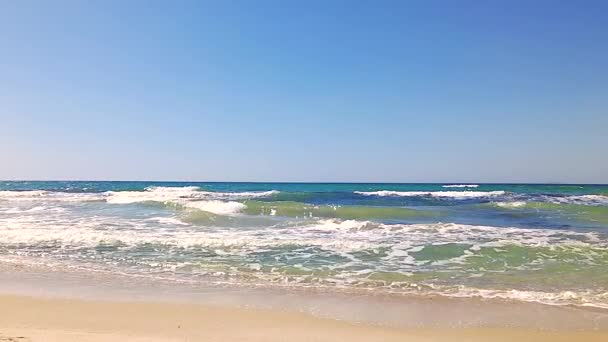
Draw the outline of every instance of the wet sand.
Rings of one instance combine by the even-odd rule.
[[[183,284],[76,270],[49,270],[45,267],[29,267],[23,264],[0,262],[0,341],[275,341],[542,341],[608,341],[608,311],[585,308],[556,307],[534,303],[512,302],[489,300],[360,295],[341,293],[202,286],[203,284]]]
[[[433,329],[427,328],[414,329],[392,328],[320,318],[304,314],[274,310],[249,309],[198,304],[98,301],[50,298],[40,298],[10,295],[1,295],[0,303],[0,341],[297,341],[496,341],[608,341],[608,331],[546,331],[526,329],[452,328]]]

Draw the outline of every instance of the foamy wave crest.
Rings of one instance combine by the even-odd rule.
[[[271,196],[279,193],[279,191],[273,190],[268,191],[252,192],[214,192],[198,191],[195,196],[199,196],[202,198],[225,199],[234,199],[232,200],[247,199],[258,198]]]
[[[103,195],[98,193],[79,193],[55,192],[40,190],[34,190],[30,191],[0,191],[0,200],[9,201],[43,201],[66,202],[76,202],[99,201],[103,201]]]
[[[188,224],[174,217],[166,217],[163,216],[159,217],[152,217],[145,220],[145,221],[152,222],[156,222],[161,224],[177,226],[187,226]]]
[[[106,192],[106,202],[114,204],[126,204],[131,203],[154,202],[177,205],[182,207],[200,210],[220,215],[234,214],[242,211],[246,208],[245,204],[234,201],[261,197],[266,197],[278,193],[278,191],[248,192],[214,192],[202,191],[197,187],[151,187],[143,191],[130,191]]]
[[[314,231],[324,231],[328,232],[339,231],[355,231],[365,229],[373,229],[382,226],[377,224],[370,221],[347,220],[331,219],[327,219],[325,220],[321,220],[317,223],[310,226],[305,226],[305,228]]]
[[[529,302],[534,302],[549,305],[575,305],[600,308],[608,309],[608,293],[588,290],[589,291],[564,291],[556,292],[534,291],[519,290],[513,289],[509,290],[489,289],[480,289],[461,286],[455,289],[436,287],[436,291],[430,291],[443,296],[461,298],[475,298],[513,300]]]
[[[480,186],[476,184],[451,184],[449,185],[444,185],[441,187],[446,188],[476,188]]]
[[[506,191],[436,191],[432,192],[418,191],[396,191],[382,190],[380,191],[367,192],[355,191],[355,193],[366,196],[395,197],[407,197],[424,196],[440,198],[448,198],[461,199],[472,198],[491,197],[505,195]]]
[[[515,201],[513,202],[498,202],[494,203],[496,206],[504,208],[519,208],[524,207],[528,204],[524,201]]]
[[[154,188],[149,188],[144,191],[121,191],[113,192],[115,191],[106,192],[106,202],[114,204],[125,204],[143,202],[161,202],[161,203],[175,200],[193,198],[193,193],[199,188],[195,187],[181,187],[177,188],[163,187],[152,187]]]
[[[39,201],[72,202],[104,201],[114,204],[125,204],[143,202],[175,202],[181,204],[189,200],[240,200],[271,196],[279,192],[274,190],[258,192],[218,192],[200,191],[199,187],[191,186],[186,187],[151,187],[147,188],[143,191],[110,191],[102,193],[78,193],[47,191],[43,190],[21,191],[0,191],[0,200],[5,201]],[[201,205],[192,205],[193,208]]]
[[[29,191],[0,191],[0,198],[6,199],[21,198],[31,198],[40,197],[45,195],[49,192],[41,190],[31,190]]]
[[[427,263],[413,259],[412,255],[427,246],[442,246],[455,243],[468,246],[466,253],[445,261],[454,264],[461,263],[463,258],[471,257],[483,250],[515,245],[530,248],[539,247],[553,249],[564,248],[574,254],[580,248],[580,254],[592,259],[598,252],[589,251],[591,247],[605,249],[607,244],[592,233],[562,232],[540,229],[507,228],[449,223],[425,224],[385,224],[353,220],[318,220],[307,223],[299,222],[288,223],[281,227],[260,227],[244,229],[201,229],[174,222],[169,218],[152,218],[148,220],[119,220],[101,217],[76,220],[58,218],[51,226],[30,217],[0,218],[0,242],[17,245],[24,253],[28,246],[33,246],[37,252],[40,244],[52,244],[59,251],[69,252],[71,248],[91,247],[109,244],[133,247],[149,244],[183,248],[198,247],[212,248],[221,247],[230,248],[233,255],[246,255],[274,247],[287,246],[317,247],[342,256],[353,262],[359,262],[357,253],[367,250],[385,249],[387,254],[381,261],[383,267],[395,267],[404,271],[415,271]],[[170,230],[158,229],[158,220],[180,228]],[[117,225],[122,229],[106,229]],[[311,257],[317,252],[311,250]]]
[[[602,195],[572,195],[574,196],[558,197],[548,197],[547,199],[549,202],[561,204],[570,204],[593,205],[608,205],[608,196]]]
[[[192,208],[216,214],[221,215],[225,215],[238,213],[242,211],[246,208],[245,204],[239,202],[229,201],[228,202],[216,200],[210,200],[208,201],[196,201],[184,202],[182,205],[188,208]]]
[[[200,187],[151,187],[141,191],[113,191],[107,192],[107,201],[110,203],[130,203],[151,201],[162,202],[178,199],[205,200],[224,200],[231,199],[236,200],[270,196],[277,193],[275,190],[259,192],[218,192],[200,191]]]
[[[147,220],[151,225],[138,220],[122,220],[118,221],[100,217],[93,219],[72,222],[68,221],[57,221],[51,229],[43,223],[38,224],[29,217],[8,219],[0,219],[0,242],[11,244],[27,244],[33,246],[41,244],[52,244],[66,249],[85,247],[95,247],[101,245],[121,245],[131,247],[150,244],[184,248],[195,247],[218,248],[236,248],[233,252],[237,254],[252,252],[269,247],[286,246],[317,246],[337,251],[348,251],[364,249],[373,247],[373,245],[364,241],[343,241],[315,234],[315,227],[327,230],[331,222],[323,222],[306,226],[297,225],[283,230],[284,234],[280,235],[271,227],[241,230],[208,230],[202,231],[197,228],[186,227],[174,230],[159,230],[155,223],[161,221],[166,224],[175,224],[171,218],[151,218]],[[100,230],[109,223],[123,227],[129,227],[129,230]],[[359,222],[344,223],[343,229],[359,227]],[[335,225],[340,226],[341,222],[335,221]]]

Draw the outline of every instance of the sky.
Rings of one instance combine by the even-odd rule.
[[[336,1],[23,1],[0,1],[0,180],[129,180],[363,182],[529,182],[608,183],[608,1]]]

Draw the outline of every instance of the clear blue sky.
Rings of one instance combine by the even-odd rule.
[[[48,179],[292,181],[489,182],[608,182],[608,1],[255,1],[96,1],[3,1],[0,5],[0,179]]]

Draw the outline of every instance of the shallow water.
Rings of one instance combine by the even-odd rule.
[[[0,258],[16,258],[52,269],[63,267],[100,271],[135,277],[143,275],[180,283],[215,282],[219,284],[260,285],[268,287],[358,291],[372,291],[389,295],[436,295],[454,297],[502,298],[551,304],[608,307],[608,185],[452,184],[332,184],[89,182],[0,182]]]
[[[52,271],[45,265],[30,265],[25,268],[20,257],[12,257],[10,261],[0,264],[0,294],[5,295],[15,295],[40,298],[59,298],[89,300],[191,304],[210,306],[266,309],[285,312],[298,312],[324,318],[390,327],[409,328],[515,328],[557,331],[586,331],[591,330],[606,331],[608,327],[608,311],[600,309],[565,306],[554,306],[518,301],[469,298],[450,298],[438,296],[402,296],[375,291],[357,292],[318,288],[294,288],[284,289],[273,287],[197,282],[179,282],[142,275],[136,276],[68,268],[56,265]]]

